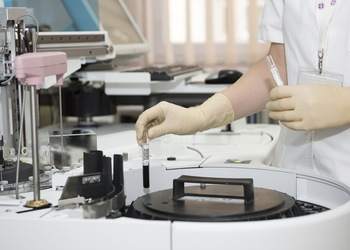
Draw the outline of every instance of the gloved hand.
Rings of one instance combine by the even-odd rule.
[[[152,139],[159,137],[166,134],[174,134],[181,135],[190,134],[216,127],[223,126],[234,120],[234,112],[230,101],[224,94],[218,93],[211,97],[201,105],[196,107],[186,108],[166,102],[162,102],[147,110],[141,114],[136,123],[136,128],[137,140],[139,144],[146,143],[147,138]]]
[[[277,87],[272,90],[270,94],[270,100],[266,106],[269,111],[269,117],[275,120],[279,120],[288,128],[296,130],[304,130],[308,131],[327,128],[338,127],[345,125],[350,124],[350,88],[333,85],[297,85],[295,86],[287,86]]]

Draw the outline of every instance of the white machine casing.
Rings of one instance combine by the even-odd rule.
[[[179,146],[179,140],[188,144],[192,140],[198,142],[195,136],[179,137],[171,136],[154,142],[151,163],[151,192],[171,188],[172,180],[182,175],[230,178],[254,178],[254,186],[277,190],[290,195],[297,199],[321,205],[332,209],[331,210],[313,215],[291,218],[262,221],[230,222],[203,222],[155,221],[123,217],[115,220],[101,219],[96,220],[88,219],[82,219],[82,212],[80,208],[61,210],[45,210],[20,214],[13,213],[16,209],[12,207],[0,207],[0,226],[1,244],[10,250],[15,249],[49,249],[94,249],[98,248],[183,250],[188,249],[208,249],[276,250],[307,250],[311,249],[326,250],[332,249],[343,250],[348,250],[350,245],[349,231],[350,227],[350,188],[336,181],[310,173],[303,173],[267,166],[262,163],[274,148],[275,140],[268,144],[263,141],[259,144],[252,140],[255,144],[241,146],[241,151],[237,150],[237,157],[244,155],[248,148],[261,154],[264,148],[265,159],[258,157],[249,164],[231,164],[223,162],[224,158],[213,158],[198,168],[176,168],[172,169],[165,165],[164,155],[159,150],[170,152]],[[125,191],[127,196],[127,205],[138,197],[144,195],[142,184],[142,163],[134,137],[135,131],[125,131],[100,137],[99,147],[105,146],[111,150],[107,154],[129,152],[129,160],[124,162]],[[53,181],[53,188],[42,192],[43,196],[55,204],[59,198],[60,192],[55,189],[65,181],[57,179]],[[255,131],[257,139],[261,137],[259,131],[270,132],[274,138],[278,130],[273,133],[275,126],[256,126],[248,126],[244,131]],[[77,175],[81,169],[75,169],[70,172],[58,174],[62,176]],[[120,141],[123,146],[110,147],[112,142]],[[206,142],[212,142],[214,134],[209,134]],[[205,143],[204,136],[200,134],[202,147]],[[15,240],[14,235],[20,235],[21,241]],[[211,145],[213,153],[219,145]],[[34,236],[40,233],[40,243]],[[239,140],[249,141],[243,137]],[[166,142],[168,149],[162,142]],[[182,157],[174,151],[176,156]]]
[[[204,222],[187,222],[155,221],[127,218],[121,218],[114,220],[86,220],[76,217],[77,212],[67,211],[40,218],[46,212],[38,211],[36,216],[29,214],[15,217],[7,216],[3,212],[0,218],[1,226],[0,230],[1,242],[8,249],[47,249],[48,245],[52,249],[94,249],[103,247],[126,249],[199,249],[214,249],[271,250],[293,250],[297,249],[304,250],[312,249],[325,250],[333,249],[342,250],[348,250],[350,245],[349,233],[350,223],[350,190],[336,182],[322,178],[262,166],[248,167],[217,166],[191,170],[171,170],[165,171],[163,167],[152,167],[151,172],[151,180],[152,191],[168,188],[172,180],[183,174],[202,176],[221,177],[233,176],[254,178],[256,186],[279,190],[302,200],[308,200],[334,209],[319,214],[302,217],[265,221],[208,223]],[[142,169],[131,169],[125,172],[126,192],[129,201],[142,194],[141,185],[134,185],[142,182]],[[40,242],[34,237],[39,232],[41,236]],[[20,235],[21,241],[14,239],[14,235]]]

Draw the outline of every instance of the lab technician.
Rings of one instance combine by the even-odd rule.
[[[152,139],[167,134],[190,134],[212,128],[222,126],[232,121],[260,111],[267,107],[270,118],[281,122],[282,128],[279,141],[276,148],[273,165],[295,169],[308,169],[313,170],[322,175],[330,176],[350,185],[350,14],[350,1],[346,0],[266,0],[260,30],[260,39],[265,42],[271,42],[269,54],[273,57],[284,81],[286,86],[276,87],[265,58],[254,65],[240,80],[223,91],[212,96],[200,106],[186,108],[165,102],[160,103],[141,114],[136,124],[137,139],[139,143],[143,143],[147,138]]]

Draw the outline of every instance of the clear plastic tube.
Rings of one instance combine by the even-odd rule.
[[[277,87],[283,86],[284,84],[284,83],[277,67],[272,56],[270,55],[268,56],[267,56],[266,60],[270,68],[271,73],[275,82]]]

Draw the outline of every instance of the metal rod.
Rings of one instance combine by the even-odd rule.
[[[31,121],[32,149],[33,171],[33,198],[35,201],[40,200],[40,189],[39,156],[38,138],[37,123],[37,114],[38,108],[37,110],[36,93],[36,87],[31,85],[30,90],[30,101]]]
[[[40,182],[39,155],[38,132],[38,104],[36,86],[30,86],[30,101],[31,123],[31,127],[32,149],[32,154],[33,176],[33,200],[36,201],[40,200]],[[32,37],[32,48],[33,52],[36,52],[37,40],[37,33],[39,30],[32,29],[30,30]],[[38,25],[36,18],[35,21]]]
[[[18,188],[19,183],[20,159],[21,151],[21,147],[23,138],[23,131],[24,115],[24,111],[25,107],[24,106],[26,102],[27,90],[24,86],[23,91],[23,98],[22,102],[20,106],[20,121],[19,136],[19,140],[17,153],[16,172],[16,190],[15,195],[16,193],[16,199],[19,199],[19,186]]]
[[[59,97],[59,116],[60,128],[61,144],[61,148],[62,154],[64,149],[63,136],[63,115],[62,98],[62,86],[60,86],[58,87]]]

